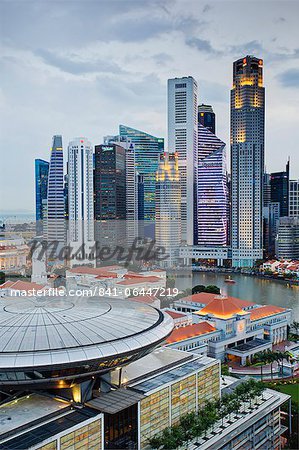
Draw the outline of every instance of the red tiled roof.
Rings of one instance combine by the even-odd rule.
[[[216,328],[209,324],[209,323],[205,321],[197,324],[194,324],[183,327],[178,328],[173,330],[169,337],[166,340],[167,344],[183,341],[190,338],[204,334],[210,333],[216,331]]]
[[[180,318],[185,317],[183,318],[188,318],[185,314],[178,312],[166,309],[167,310],[163,310],[168,314],[174,319]]]
[[[33,290],[31,289],[39,290],[46,289],[43,285],[39,285],[39,284],[33,282],[29,282],[20,280],[18,280],[15,282],[7,281],[7,282],[0,286],[0,288],[7,288],[15,290],[20,290],[24,291]],[[6,285],[6,283],[11,283],[8,285]]]
[[[8,288],[15,283],[15,282],[8,280],[5,282],[1,285],[0,284],[0,289],[4,289]]]
[[[124,281],[120,281],[116,284],[124,285],[141,284],[149,282],[152,283],[159,281],[160,283],[161,279],[159,277],[151,276],[145,277],[147,276],[142,276],[140,277],[135,277],[123,280]]]
[[[242,308],[243,301],[237,301],[239,300],[232,297],[226,297],[216,296],[213,301],[207,304],[204,308],[194,314],[202,315],[211,314],[216,317],[221,318],[228,318],[232,317],[236,314],[243,314],[245,313]]]
[[[110,272],[106,270],[103,269],[105,268],[93,268],[85,266],[78,266],[80,267],[76,267],[69,270],[71,273],[80,274],[85,274],[96,275],[99,277],[113,278],[117,278],[117,274],[113,272]]]
[[[267,317],[286,311],[286,310],[287,309],[272,305],[267,305],[256,308],[255,308],[251,311],[250,316],[251,321],[259,320],[259,319]]]
[[[186,297],[179,300],[190,302],[203,304],[208,305],[213,301],[216,299],[219,299],[219,295],[215,294],[207,293],[202,292],[197,294]],[[253,302],[248,301],[233,297],[226,297],[231,300],[238,305],[238,307],[242,309],[247,307],[255,305],[255,303]]]
[[[135,296],[127,299],[131,301],[136,301],[142,303],[151,304],[158,300],[157,299],[157,298],[153,296],[147,295],[143,295],[145,296],[139,295],[141,296]]]

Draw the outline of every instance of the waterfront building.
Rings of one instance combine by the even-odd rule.
[[[160,159],[158,169],[156,173],[156,195],[155,230],[155,239],[157,247],[164,247],[166,255],[169,255],[166,260],[160,262],[170,267],[174,265],[178,258],[178,250],[182,240],[181,219],[181,191],[180,174],[178,164],[178,155],[175,153],[166,153],[160,154]]]
[[[29,254],[29,248],[25,241],[23,237],[19,236],[0,236],[0,271],[4,271],[7,273],[13,272],[12,273],[20,272],[24,273],[27,265],[27,257]]]
[[[291,310],[271,305],[264,306],[237,298],[205,293],[200,293],[174,301],[174,309],[187,313],[193,312],[193,323],[199,323],[200,327],[184,328],[174,339],[171,334],[167,342],[176,348],[192,350],[208,344],[208,356],[217,358],[235,360],[242,364],[250,360],[253,355],[263,350],[272,349],[273,345],[287,340],[287,329],[291,322]],[[206,322],[213,327],[207,327]]]
[[[198,157],[197,153],[198,141],[198,126],[197,83],[190,75],[189,77],[176,78],[168,80],[168,150],[178,153],[178,160],[181,182],[181,211],[182,233],[182,240],[189,245],[193,245],[196,233],[197,215],[197,203],[196,194]]]
[[[289,160],[286,165],[286,170],[281,172],[271,173],[270,177],[271,197],[271,202],[278,202],[280,205],[280,217],[284,217],[289,215],[289,164]]]
[[[215,135],[216,131],[215,116],[215,114],[211,105],[208,105],[202,104],[198,106],[198,123],[209,130],[210,131]]]
[[[280,215],[280,202],[269,202],[267,206],[264,206],[263,210],[264,220],[264,246],[266,258],[274,257],[275,253],[275,245],[277,234],[278,226]]]
[[[276,246],[276,254],[277,258],[282,259],[299,259],[299,217],[281,217],[279,220],[277,233]]]
[[[220,383],[220,362],[209,357],[159,346],[166,340],[173,328],[171,316],[144,303],[113,299],[83,298],[65,297],[53,303],[53,297],[31,301],[32,312],[28,307],[28,299],[3,298],[0,313],[1,396],[0,415],[0,447],[7,449],[25,448],[51,450],[123,448],[141,450],[149,447],[148,440],[165,429],[178,423],[184,415],[202,408],[207,402],[219,399],[224,384],[226,389],[234,389],[232,378]],[[280,405],[290,398],[286,395],[267,389],[254,408],[244,404],[240,414],[235,414],[233,422],[226,416],[216,433],[208,433],[200,438],[200,445],[214,449],[235,444],[239,432],[241,441],[247,442],[249,434],[258,442],[268,443],[269,439],[279,443],[280,435],[285,431],[280,422]],[[43,339],[40,320],[47,326],[47,340]],[[20,312],[25,316],[21,325],[19,318]],[[267,433],[262,432],[267,426]]]
[[[299,180],[290,180],[289,185],[289,216],[294,217],[299,217]]]
[[[45,161],[41,159],[35,159],[35,206],[36,212],[35,217],[36,215],[36,233],[38,236],[43,234],[43,200],[47,199],[48,180],[49,166],[49,162]]]
[[[44,237],[48,243],[48,259],[60,259],[60,253],[65,244],[65,239],[66,235],[65,231],[65,216],[64,193],[63,159],[62,135],[54,135],[53,138],[48,177],[47,200],[43,202],[43,207],[45,207],[46,214],[43,214],[43,218],[46,223],[44,229]]]
[[[219,246],[223,246],[227,244],[228,223],[229,219],[228,212],[229,203],[226,170],[226,154],[225,143],[223,142],[209,130],[199,123],[198,128],[198,153],[197,212],[197,234],[196,245],[211,247]]]
[[[264,173],[263,193],[263,206],[266,207],[268,206],[271,201],[271,188],[270,179],[271,175],[268,173]]]
[[[94,244],[94,206],[93,183],[93,148],[91,143],[84,137],[78,137],[71,141],[68,146],[68,174],[69,234],[68,241],[73,253],[76,257],[70,261],[71,266],[78,264],[86,263],[94,265],[94,259],[92,255]]]
[[[129,142],[133,144],[135,153],[135,164],[136,172],[143,177],[142,178],[143,198],[144,198],[143,205],[143,219],[146,221],[155,221],[155,176],[158,166],[159,156],[164,150],[164,139],[149,134],[144,132],[124,125],[119,125],[119,138],[122,139],[126,138]]]
[[[255,260],[263,258],[263,184],[264,168],[265,90],[263,86],[263,60],[251,56],[247,56],[234,62],[233,69],[233,86],[231,92],[231,179],[232,223],[231,227],[232,263],[235,267],[253,266]]]

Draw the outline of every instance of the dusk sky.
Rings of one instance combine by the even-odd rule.
[[[229,145],[229,100],[232,77],[232,62],[249,53],[264,59],[264,81],[266,89],[266,171],[282,171],[289,155],[291,159],[291,178],[299,179],[299,40],[298,25],[299,1],[218,1],[214,2],[161,0],[57,1],[1,1],[1,89],[0,93],[1,115],[1,155],[0,210],[23,210],[34,211],[34,158],[49,159],[52,134],[62,134],[66,161],[68,141],[77,136],[86,136],[94,144],[100,144],[104,135],[117,133],[119,124],[127,125],[167,139],[167,78],[192,75],[199,83],[199,101],[212,105],[217,116],[217,135]]]

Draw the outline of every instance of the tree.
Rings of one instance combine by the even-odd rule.
[[[299,335],[299,322],[295,321],[293,321],[290,327],[292,331],[294,334]]]
[[[0,273],[0,285],[4,283],[5,281],[5,274],[2,270]]]
[[[206,287],[204,286],[206,285],[197,285],[193,287],[192,290],[192,295],[194,295],[198,293],[205,292]]]
[[[210,285],[206,286],[206,287],[204,292],[209,293],[220,294],[220,288],[214,285]]]

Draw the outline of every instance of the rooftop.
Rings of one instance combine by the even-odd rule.
[[[218,299],[222,296],[219,296],[221,295],[202,292],[202,293],[195,294],[184,298],[181,298],[178,302],[182,301],[185,302],[189,302],[202,304],[209,305],[213,300]],[[238,308],[242,309],[245,308],[256,305],[256,303],[234,297],[224,297],[234,302]]]
[[[181,313],[170,309],[164,309],[163,311],[170,315],[173,319],[185,318],[189,318],[188,317],[185,313]]]
[[[270,305],[267,305],[256,308],[254,308],[250,313],[250,317],[251,321],[259,320],[259,319],[271,316],[277,314],[287,311],[285,308],[277,307],[279,306]]]
[[[217,331],[216,328],[211,325],[208,322],[204,321],[199,323],[190,325],[183,327],[178,328],[173,330],[169,337],[166,340],[167,344],[169,344],[182,341],[188,339],[201,335]]]
[[[8,289],[24,291],[29,291],[35,289],[35,290],[39,290],[48,289],[44,286],[33,282],[24,281],[20,280],[14,281],[7,280],[4,284],[0,285],[0,289]]]
[[[94,275],[98,277],[117,278],[117,274],[113,272],[109,272],[106,267],[102,268],[96,268],[84,266],[80,266],[67,270],[70,272],[75,274],[79,274]]]
[[[242,309],[242,305],[243,301],[239,301],[232,297],[227,297],[217,296],[203,308],[199,311],[194,314],[203,315],[213,315],[214,317],[221,318],[225,319],[230,318],[237,314],[244,314],[249,313]]]

